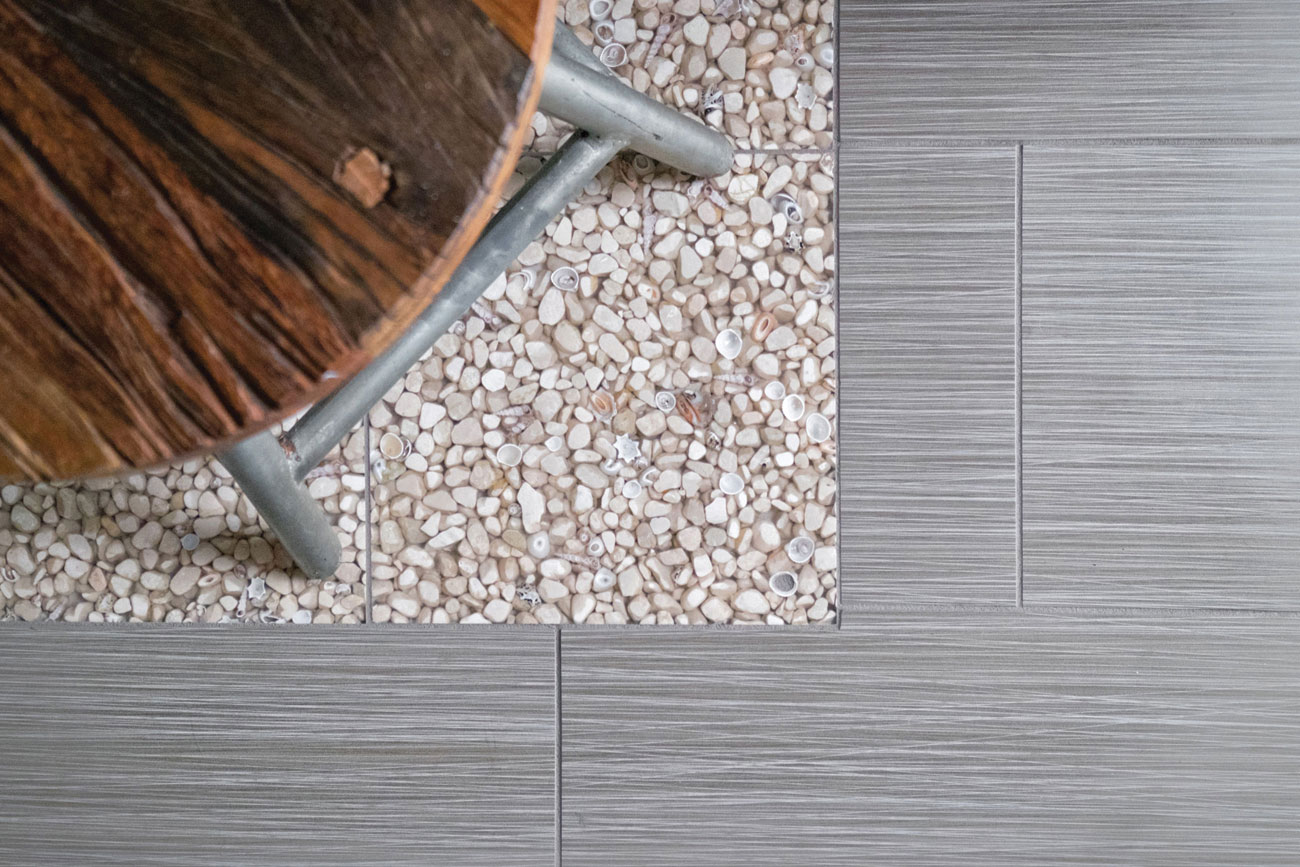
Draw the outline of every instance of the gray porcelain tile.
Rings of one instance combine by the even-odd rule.
[[[65,628],[10,625],[0,629],[0,742],[0,864],[238,865],[289,864],[459,865],[554,864],[554,636],[451,631],[343,629]]]
[[[1023,484],[1025,596],[1026,602],[1268,608],[1300,608],[1300,248],[1300,148],[1193,148],[1025,149],[1023,296]]]
[[[1015,149],[885,149],[846,143],[841,152],[841,184],[851,191],[841,212],[841,441],[842,591],[846,622],[856,605],[924,602],[1013,602],[1015,591]]]
[[[843,0],[841,45],[843,96],[839,108],[845,142],[861,136],[994,137],[1300,136],[1300,4],[1267,0],[1210,0],[1138,2],[1131,0],[1052,0],[1030,4],[1006,0]]]
[[[1192,617],[1161,620],[1090,620],[1010,614],[942,617],[896,616],[855,632],[796,634],[564,632],[563,640],[563,863],[568,867],[682,864],[763,865],[1293,864],[1300,847],[1300,683],[1295,676],[1300,626],[1294,618]]]

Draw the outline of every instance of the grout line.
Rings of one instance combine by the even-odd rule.
[[[1028,146],[1063,147],[1137,146],[1221,146],[1225,147],[1256,146],[1291,147],[1300,145],[1300,138],[1294,137],[1054,137],[1032,138],[966,137],[935,137],[904,135],[867,135],[850,137],[847,141],[850,145],[858,147],[912,147],[919,148]]]
[[[998,614],[1029,617],[1042,616],[1060,616],[1165,619],[1173,619],[1190,617],[1295,619],[1300,616],[1300,609],[1254,609],[1195,607],[1175,607],[1147,605],[1048,604],[1013,605],[1008,603],[879,603],[855,608],[853,613],[877,616],[875,623],[887,623],[889,619],[878,616],[917,614],[959,616],[974,616]]]
[[[1014,345],[1015,439],[1014,450],[1015,472],[1015,540],[1016,604],[1019,608],[1024,606],[1024,565],[1023,561],[1024,539],[1023,516],[1023,363],[1022,348],[1023,230],[1023,177],[1024,143],[1019,143],[1016,150],[1015,173],[1014,300]]]
[[[555,748],[554,753],[554,805],[555,809],[554,832],[555,867],[562,867],[563,818],[562,755],[562,662],[561,658],[562,630],[556,628],[555,633],[554,658],[554,706],[555,710],[554,725]]]
[[[372,473],[370,469],[371,443],[371,427],[368,412],[363,421],[365,454],[364,458],[365,476],[364,494],[365,498],[365,549],[364,553],[366,625],[374,624],[373,612],[373,582],[372,559],[373,508]]]

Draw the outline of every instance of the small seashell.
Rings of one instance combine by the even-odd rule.
[[[633,168],[638,172],[642,174],[648,174],[654,167],[654,163],[651,158],[643,154],[638,153],[633,156],[631,163]]]
[[[803,53],[796,57],[794,63],[796,67],[802,70],[806,70],[810,69],[816,64],[811,54]]]
[[[312,612],[306,609],[299,609],[292,615],[290,619],[293,624],[302,625],[306,625],[312,623]]]
[[[743,489],[744,485],[743,480],[738,474],[729,472],[723,474],[719,481],[719,489],[726,495],[733,496],[740,493]]]
[[[595,572],[593,583],[593,589],[600,592],[612,589],[616,582],[616,577],[613,571],[606,567],[603,567]]]
[[[678,414],[694,427],[701,428],[707,426],[713,415],[713,407],[711,401],[700,392],[693,389],[686,389],[680,393],[683,399],[678,401],[676,407]]]
[[[260,577],[256,577],[250,580],[247,590],[249,598],[254,602],[258,602],[265,598],[268,592],[268,589],[264,579]]]
[[[751,336],[757,342],[762,343],[774,331],[777,326],[777,320],[774,314],[765,311],[756,318],[751,328]]]
[[[807,290],[809,297],[818,299],[826,296],[830,293],[832,286],[831,281],[820,281],[810,286]]]
[[[221,576],[217,574],[210,574],[201,576],[197,582],[197,586],[201,588],[205,588],[213,586],[221,580]]]
[[[795,224],[802,224],[804,220],[803,214],[801,209],[793,197],[785,193],[779,193],[773,197],[771,203],[776,210],[784,214],[789,222]]]
[[[194,551],[199,545],[201,540],[200,540],[199,536],[193,533],[189,533],[182,537],[181,542],[182,548],[187,551]]]
[[[612,417],[615,411],[615,404],[612,395],[607,391],[602,390],[593,394],[591,400],[591,408],[599,420],[606,421]]]
[[[386,458],[390,460],[402,460],[409,454],[411,446],[408,440],[394,433],[389,432],[382,435],[379,441],[379,451]]]
[[[786,393],[783,383],[778,380],[774,380],[767,383],[764,388],[764,396],[773,401],[782,399]]]
[[[564,438],[558,435],[554,436],[550,437],[545,441],[545,445],[548,450],[553,453],[558,452],[564,447]]]
[[[543,531],[535,533],[529,536],[527,540],[528,550],[530,556],[539,559],[547,557],[550,553],[551,549],[551,545],[549,534]]]
[[[602,64],[611,69],[618,68],[627,62],[627,52],[624,46],[616,42],[612,42],[604,46],[600,53],[599,58]]]
[[[621,460],[616,456],[610,458],[601,464],[601,469],[606,473],[610,475],[616,475],[619,471],[621,464]]]
[[[589,555],[594,557],[598,557],[604,554],[606,549],[603,540],[598,537],[593,537],[587,545],[586,550]]]
[[[575,268],[564,266],[553,270],[550,275],[550,281],[555,287],[565,291],[573,291],[577,289],[579,282],[579,275]]]
[[[625,462],[633,461],[641,456],[640,446],[638,442],[625,434],[617,436],[614,445],[616,453],[621,460]]]
[[[508,279],[507,284],[518,282],[522,283],[520,290],[524,293],[529,292],[535,284],[536,280],[535,274],[530,270],[525,269],[513,275]]]
[[[806,423],[806,427],[809,440],[813,443],[821,443],[827,440],[831,434],[831,425],[828,419],[820,413],[814,413],[808,416]]]
[[[787,555],[793,563],[802,564],[808,562],[813,555],[815,545],[812,539],[806,536],[799,536],[790,540],[785,547]]]
[[[663,391],[656,393],[654,400],[655,406],[660,410],[666,413],[672,411],[675,407],[677,402],[675,396],[670,392]]]
[[[613,0],[590,0],[589,5],[589,14],[592,20],[597,21],[605,20],[610,17],[614,5]]]
[[[516,467],[521,463],[522,457],[522,449],[517,445],[511,443],[507,443],[499,447],[496,453],[496,458],[499,464],[506,467]]]
[[[797,421],[803,416],[805,409],[805,405],[803,399],[799,395],[791,394],[785,397],[782,403],[782,412],[787,419],[791,421]]]
[[[516,598],[529,605],[536,606],[542,602],[541,598],[535,589],[529,585],[522,585],[517,587],[516,592]]]
[[[661,474],[659,469],[655,467],[648,467],[639,478],[644,487],[651,485]]]
[[[615,36],[615,29],[613,23],[608,21],[598,21],[593,26],[593,32],[595,39],[598,44],[603,46],[612,43]]]
[[[769,577],[769,588],[777,595],[786,598],[793,596],[797,589],[797,577],[793,572],[787,571],[782,571],[774,574]]]
[[[633,500],[640,496],[642,492],[642,487],[639,481],[634,479],[625,481],[622,487],[621,493],[624,498],[628,500]]]
[[[512,503],[507,507],[507,511],[510,516],[515,517],[519,516],[522,510],[518,503]]]
[[[720,355],[729,360],[734,359],[739,355],[743,347],[743,339],[739,332],[733,329],[725,329],[719,333],[715,339],[715,345]]]
[[[263,610],[259,615],[259,619],[261,623],[275,625],[282,624],[286,621],[282,618],[268,611]]]

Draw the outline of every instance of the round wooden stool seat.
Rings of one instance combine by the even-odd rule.
[[[555,0],[413,0],[373,4],[308,0],[139,0],[64,2],[0,0],[0,478],[56,479],[124,471],[214,450],[289,416],[326,394],[387,346],[434,297],[488,220],[520,153],[551,46]]]

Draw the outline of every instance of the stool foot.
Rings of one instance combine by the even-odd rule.
[[[217,455],[217,459],[224,465],[303,572],[313,579],[321,579],[333,574],[340,562],[341,548],[337,534],[318,503],[311,498],[302,484],[294,478],[281,445],[273,435],[264,431]]]

